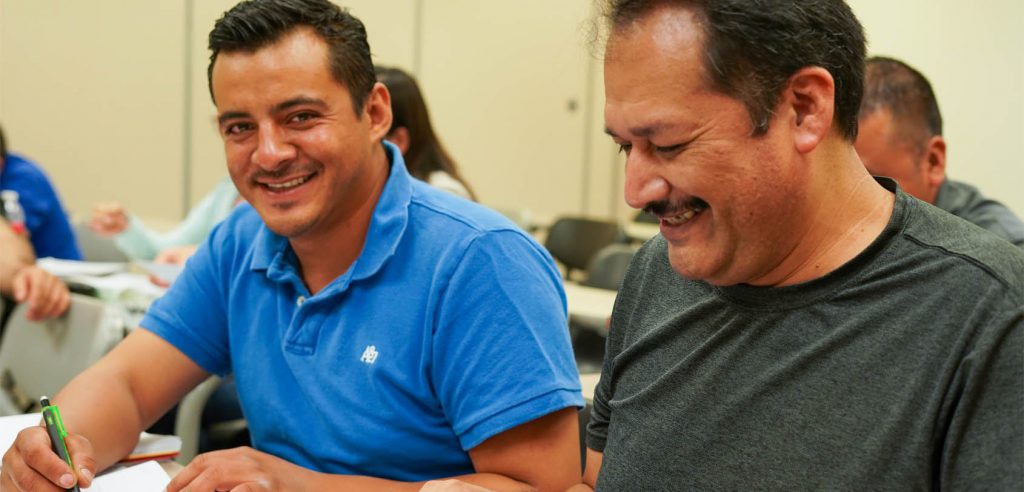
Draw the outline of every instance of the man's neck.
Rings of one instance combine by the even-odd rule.
[[[833,152],[822,156],[821,171],[813,177],[810,192],[804,205],[807,210],[807,226],[801,233],[799,242],[771,273],[752,283],[756,285],[774,286],[778,287],[806,282],[823,276],[839,268],[865,250],[884,230],[890,219],[894,208],[895,196],[880,185],[866,172],[851,147],[842,146]]]
[[[374,185],[365,187],[365,196],[354,200],[350,210],[333,224],[288,240],[298,259],[300,267],[300,275],[311,294],[316,294],[335,279],[343,275],[357,259],[362,251],[375,208],[381,196],[389,174],[390,167],[386,154],[373,155],[375,163],[368,169],[373,175],[366,178]]]

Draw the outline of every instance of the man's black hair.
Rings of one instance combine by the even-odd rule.
[[[210,61],[208,69],[208,84],[213,98],[212,77],[213,68],[220,52],[254,52],[275,42],[296,29],[307,26],[326,42],[329,48],[329,66],[334,79],[351,93],[352,102],[357,115],[361,114],[363,106],[376,81],[376,76],[365,29],[361,21],[342,8],[326,0],[245,0],[227,11],[216,23],[209,36]]]
[[[942,136],[942,119],[935,94],[927,78],[918,71],[900,60],[886,57],[873,57],[867,60],[864,97],[860,110],[860,116],[865,117],[879,110],[889,111],[902,130],[903,137],[915,144],[923,142],[932,136]]]
[[[621,28],[641,19],[660,6],[677,6],[693,8],[704,30],[704,67],[713,88],[744,103],[750,116],[755,136],[766,133],[780,94],[791,76],[804,67],[817,66],[827,69],[835,81],[835,108],[834,119],[842,135],[850,142],[856,141],[857,119],[862,95],[866,42],[862,27],[850,8],[841,0],[608,0],[607,15],[613,29]]]

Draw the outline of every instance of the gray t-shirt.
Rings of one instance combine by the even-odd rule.
[[[616,302],[601,380],[597,387],[587,438],[588,447],[604,453],[597,490],[924,490],[933,489],[1022,490],[1024,486],[1024,251],[899,191],[890,224],[866,250],[836,271],[807,283],[777,289],[741,285],[722,288],[680,277],[669,265],[665,241],[660,235],[649,241],[636,256]]]
[[[974,187],[967,184],[946,179],[940,188],[936,197],[935,206],[988,230],[1018,246],[1024,248],[1024,223],[1011,211],[999,202],[986,198]]]

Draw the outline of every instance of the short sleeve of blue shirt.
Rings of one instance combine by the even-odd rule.
[[[455,270],[444,295],[434,339],[434,379],[441,400],[464,449],[471,449],[492,436],[560,409],[583,404],[578,377],[567,329],[551,329],[566,326],[564,297],[558,275],[537,245],[526,240],[518,232],[507,230],[483,234],[470,245]]]
[[[208,372],[223,375],[230,372],[227,311],[229,306],[225,286],[230,274],[226,270],[231,268],[232,262],[219,260],[225,251],[234,249],[234,235],[226,233],[222,225],[214,229],[206,241],[187,262],[187,266],[164,295],[153,303],[140,325],[169,342]],[[210,244],[219,244],[224,248],[213,248]],[[245,221],[241,221],[239,227],[246,227]]]

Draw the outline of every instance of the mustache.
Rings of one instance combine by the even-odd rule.
[[[264,179],[275,180],[283,178],[290,175],[300,174],[305,175],[314,173],[318,171],[318,166],[310,164],[304,165],[289,165],[281,169],[277,169],[270,171],[262,169],[258,169],[249,175],[249,179],[253,181]]]
[[[710,207],[706,202],[698,197],[693,197],[688,199],[672,201],[666,200],[661,200],[648,203],[643,209],[646,212],[657,217],[675,215],[690,210],[702,210]]]

